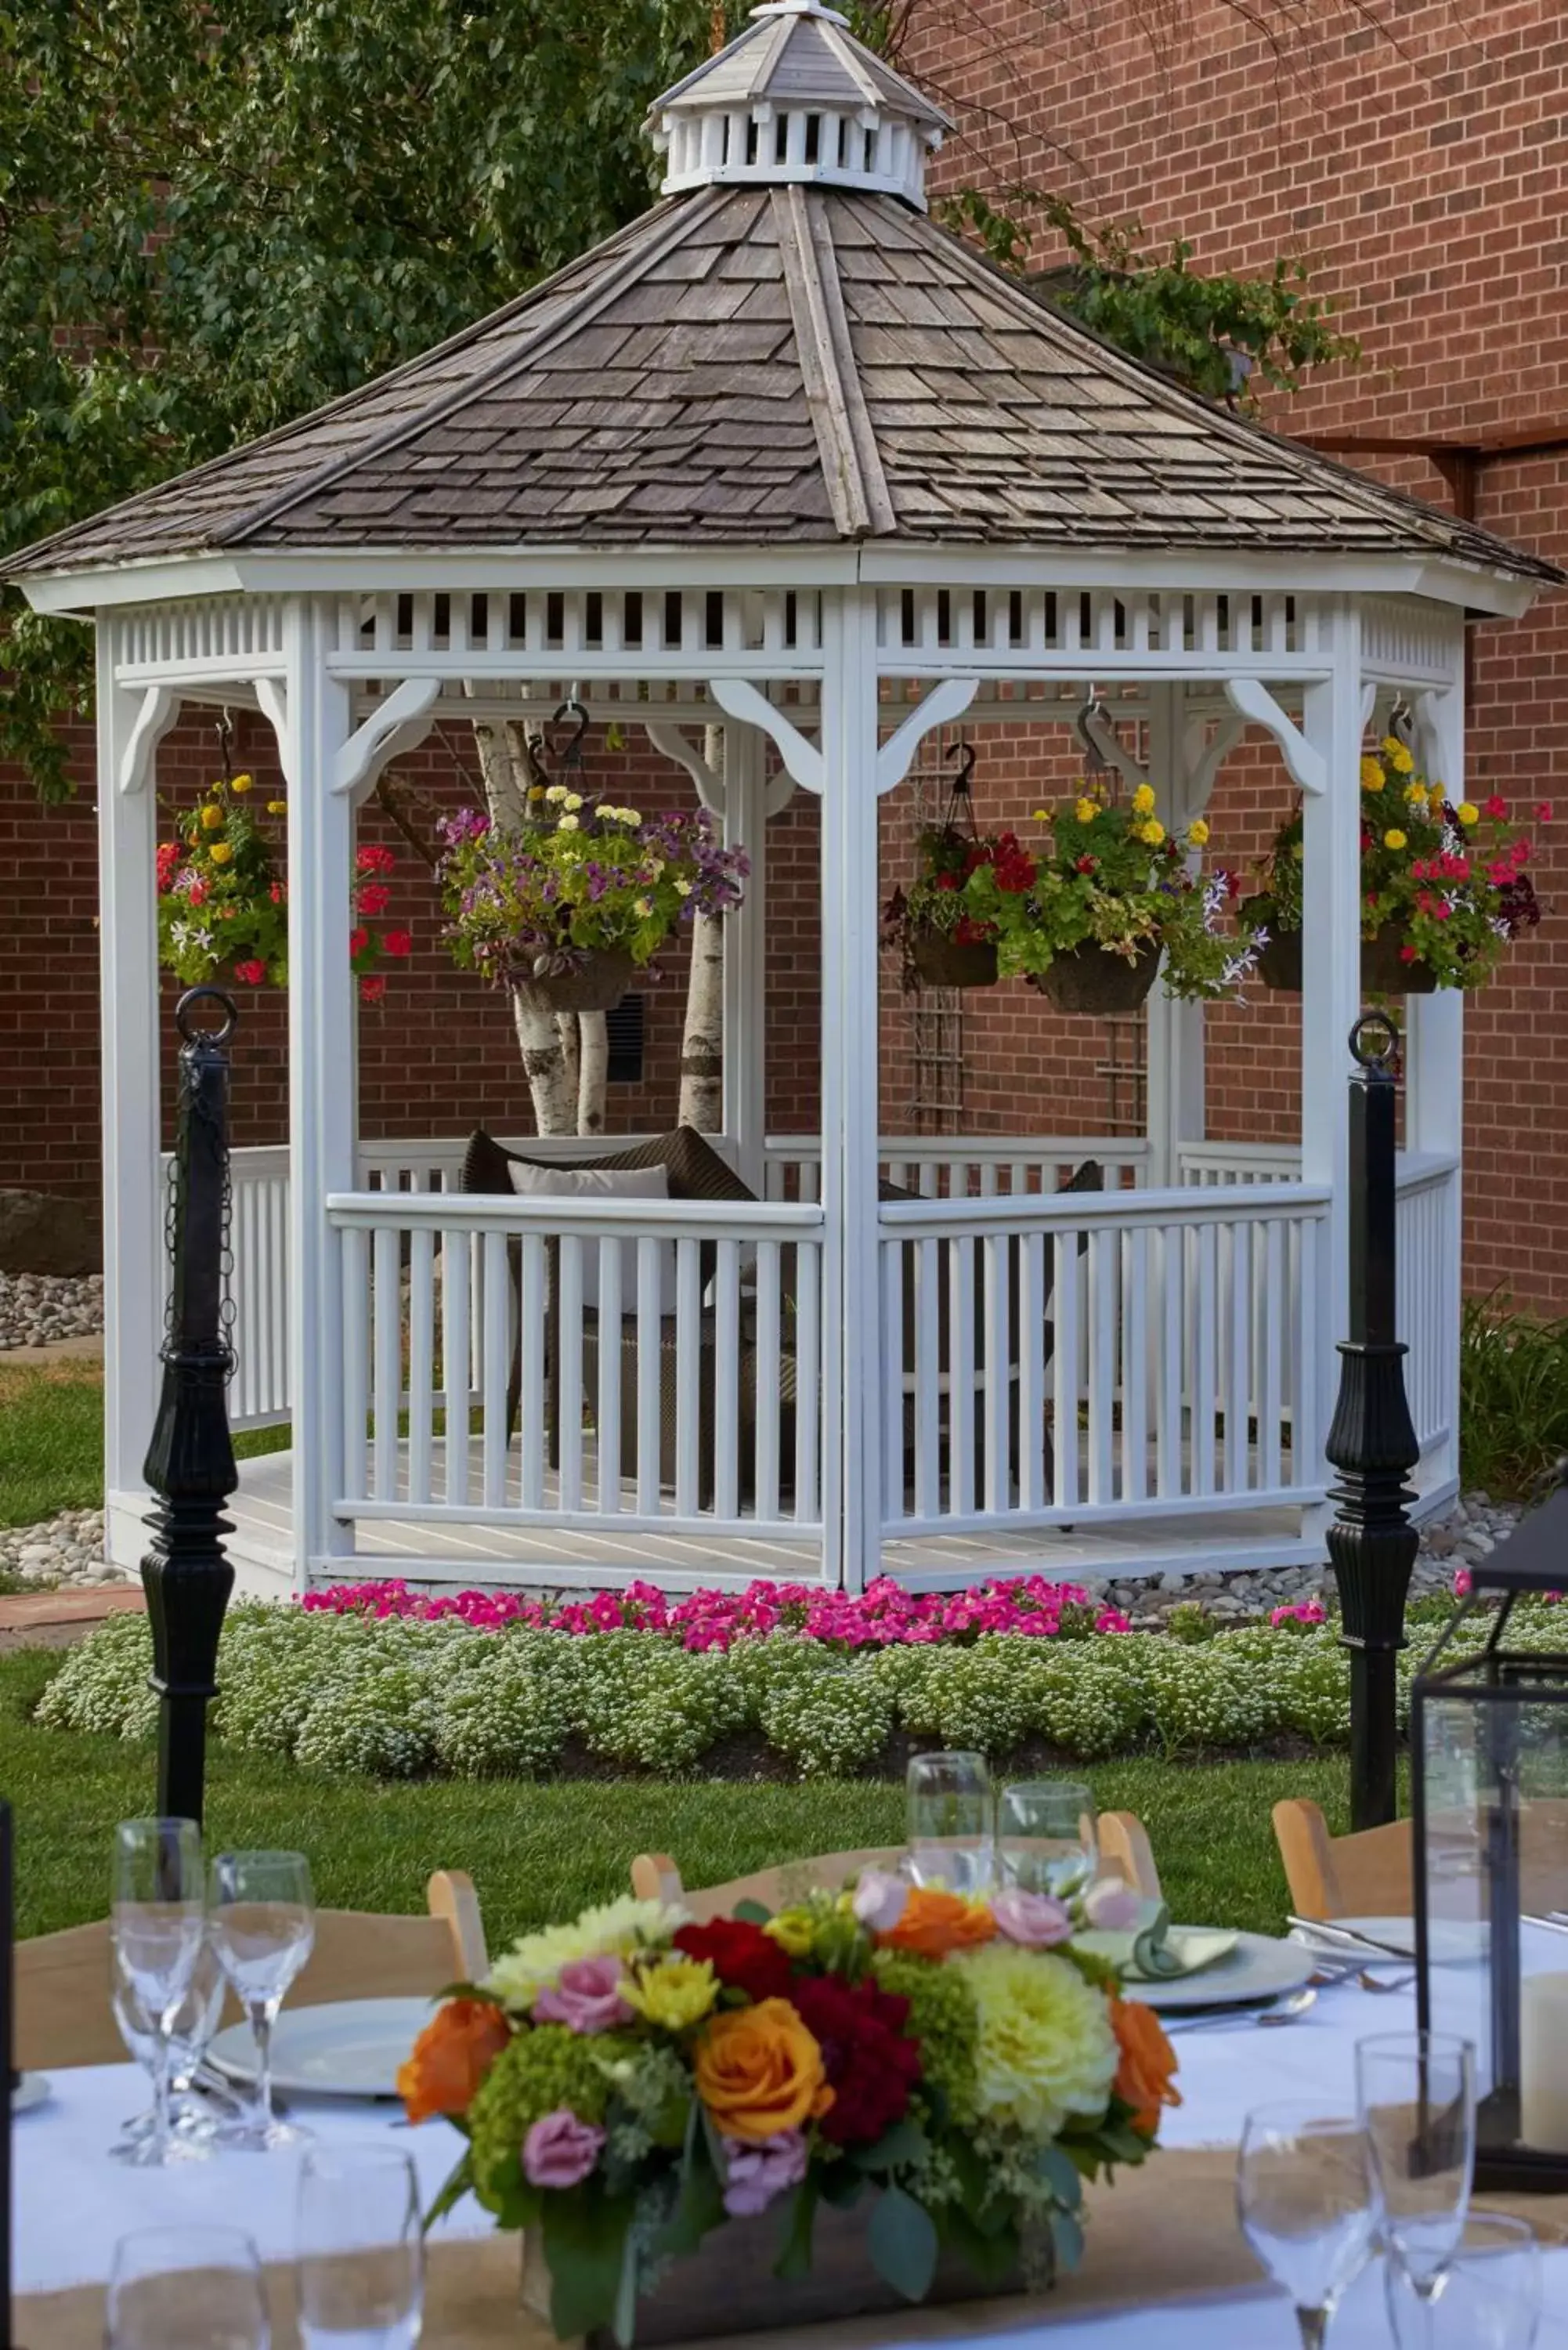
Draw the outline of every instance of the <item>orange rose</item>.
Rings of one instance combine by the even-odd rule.
[[[1171,2082],[1179,2065],[1176,2054],[1153,2008],[1140,2002],[1122,2000],[1112,1994],[1109,2016],[1121,2057],[1113,2086],[1115,2095],[1131,2107],[1130,2126],[1140,2135],[1152,2137],[1158,2129],[1161,2106],[1181,2105],[1182,2099]]]
[[[478,1999],[458,1998],[445,2003],[420,2034],[406,2063],[398,2071],[397,2086],[411,2123],[435,2116],[464,2113],[493,2062],[512,2037],[502,2008]]]
[[[823,2115],[833,2101],[819,2044],[789,2001],[774,1996],[745,2008],[722,2012],[711,2021],[695,2046],[694,2073],[698,2093],[721,2131],[744,2140],[763,2140]]]
[[[996,1932],[995,1921],[987,1905],[940,1889],[916,1887],[911,1890],[898,1925],[876,1936],[878,1944],[935,1960],[957,1950],[975,1948],[992,1939]]]

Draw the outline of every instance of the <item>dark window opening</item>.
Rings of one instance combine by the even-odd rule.
[[[639,993],[628,993],[607,1015],[607,1081],[610,1083],[639,1084],[644,1076],[645,997]]]

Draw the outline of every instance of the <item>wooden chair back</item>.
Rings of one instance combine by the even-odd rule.
[[[895,1869],[903,1856],[903,1846],[844,1851],[790,1861],[723,1884],[702,1888],[686,1888],[677,1862],[668,1854],[640,1854],[631,1864],[631,1887],[640,1898],[680,1902],[698,1923],[732,1912],[737,1903],[749,1898],[775,1912],[815,1887],[840,1887],[846,1879],[867,1868]],[[1107,1813],[1099,1814],[1100,1856],[1103,1865],[1148,1898],[1161,1898],[1159,1880],[1146,1832],[1135,1814]]]
[[[1295,1915],[1325,1919],[1347,1917],[1407,1917],[1413,1914],[1412,1843],[1408,1820],[1336,1838],[1330,1835],[1320,1805],[1307,1799],[1284,1799],[1273,1806],[1272,1821]]]
[[[427,1890],[429,1914],[421,1917],[323,1909],[317,1912],[317,1936],[311,1957],[288,1993],[287,2004],[294,2007],[373,1997],[433,1995],[456,1980],[474,1981],[487,1972],[488,1961],[477,1898],[466,1874],[442,1871],[431,1877]],[[128,2054],[109,2006],[110,1937],[107,1919],[20,1941],[16,1951],[16,2064],[24,2071],[122,2062]]]

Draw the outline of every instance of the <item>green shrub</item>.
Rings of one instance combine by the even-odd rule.
[[[1522,1497],[1533,1482],[1568,1452],[1568,1317],[1547,1322],[1514,1307],[1505,1292],[1495,1292],[1484,1300],[1466,1300],[1462,1315],[1459,1357],[1461,1482],[1467,1490],[1482,1490],[1496,1498]]]
[[[308,1615],[293,1608],[247,1605],[234,1611],[222,1638],[216,1728],[230,1749],[291,1757],[329,1774],[524,1776],[549,1773],[572,1739],[607,1764],[660,1773],[692,1772],[725,1738],[751,1730],[803,1777],[846,1776],[876,1766],[898,1737],[977,1748],[999,1761],[1037,1741],[1085,1762],[1150,1746],[1170,1755],[1301,1737],[1320,1747],[1343,1743],[1348,1733],[1348,1661],[1332,1627],[1299,1627],[1288,1637],[1263,1626],[1218,1632],[1196,1644],[1149,1632],[1081,1642],[984,1634],[971,1647],[911,1646],[844,1655],[785,1631],[699,1654],[651,1633],[617,1632],[576,1638],[521,1627],[488,1633],[455,1622]],[[146,1619],[113,1617],[71,1651],[43,1693],[36,1717],[47,1727],[144,1739],[155,1721]],[[1553,1648],[1568,1638],[1565,1612],[1538,1605],[1517,1608],[1510,1637],[1524,1647]],[[1419,1637],[1399,1658],[1400,1708],[1430,1640]],[[1485,1638],[1484,1618],[1466,1627],[1465,1647]]]

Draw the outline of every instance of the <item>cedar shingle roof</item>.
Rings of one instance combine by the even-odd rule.
[[[1000,273],[951,234],[890,196],[795,185],[702,188],[660,206],[487,320],[331,406],[10,558],[12,577],[223,550],[772,545],[873,539],[1115,550],[1335,552],[1459,559],[1517,577],[1557,579],[1554,567],[1200,400],[1119,353]]]

